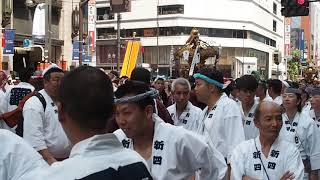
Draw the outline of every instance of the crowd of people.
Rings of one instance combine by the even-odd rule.
[[[152,78],[150,72],[146,69],[138,67],[134,69],[129,77],[119,77],[117,72],[113,71],[109,73],[95,67],[81,66],[69,72],[64,72],[57,66],[52,64],[42,72],[23,72],[17,83],[11,85],[5,72],[0,72],[1,89],[0,96],[0,141],[2,149],[0,153],[0,180],[103,180],[107,179],[132,180],[217,180],[221,179],[244,180],[284,180],[291,179],[320,180],[320,88],[302,81],[298,83],[276,79],[262,80],[252,75],[245,75],[235,80],[225,79],[222,73],[215,69],[203,68],[187,79],[181,77],[168,79],[161,77]],[[7,118],[7,113],[21,112],[21,119]]]

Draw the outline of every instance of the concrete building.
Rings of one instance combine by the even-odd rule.
[[[0,0],[1,7],[0,10],[3,12],[6,6],[12,10],[11,19],[11,23],[4,27],[6,29],[15,29],[15,35],[14,44],[15,50],[14,55],[7,57],[9,58],[4,57],[4,63],[8,63],[3,68],[9,71],[13,70],[19,72],[26,66],[29,68],[36,69],[39,62],[43,61],[43,49],[45,44],[44,40],[34,39],[32,36],[33,21],[36,5],[45,2],[44,0],[33,0],[31,4],[26,5],[27,0],[14,0],[8,1],[10,0]],[[69,66],[71,63],[72,48],[71,33],[71,26],[72,0],[66,0],[62,1],[58,0],[52,0],[52,12],[51,16],[52,18],[51,31],[50,33],[52,38],[51,49],[51,61],[58,64],[61,60],[68,61]],[[27,49],[23,48],[23,40],[28,39],[33,41],[31,48]]]
[[[304,60],[312,60],[315,64],[319,64],[319,55],[320,51],[319,47],[320,35],[320,22],[319,24],[320,18],[320,3],[318,2],[313,2],[315,3],[310,3],[310,11],[309,16],[299,17],[294,17],[290,19],[292,19],[291,30],[291,48],[292,50],[297,49],[299,49],[303,55]]]
[[[131,12],[126,13],[122,13],[121,26],[121,38],[131,39],[134,32],[141,41],[144,51],[138,63],[149,63],[153,69],[159,68],[159,74],[163,74],[168,75],[170,63],[170,53],[172,44],[175,49],[185,44],[193,27],[199,28],[200,32],[200,38],[211,45],[223,47],[221,59],[218,68],[224,72],[226,76],[238,77],[243,73],[240,67],[242,62],[251,61],[256,57],[257,70],[266,78],[276,75],[278,69],[281,73],[281,77],[285,79],[285,66],[283,62],[277,67],[273,62],[273,54],[275,50],[283,51],[284,19],[280,14],[281,7],[280,0],[248,0],[244,1],[236,0],[199,0],[195,1],[185,0],[132,0],[131,5]],[[115,60],[112,55],[116,53],[115,39],[117,30],[116,15],[110,13],[110,1],[106,0],[97,0],[97,65],[109,69],[115,65]],[[250,72],[250,67],[245,66],[245,73]],[[159,45],[160,57],[158,61],[158,47]],[[159,36],[157,36],[157,28],[159,28]]]

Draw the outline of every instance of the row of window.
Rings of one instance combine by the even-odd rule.
[[[198,28],[201,36],[214,37],[227,38],[252,39],[259,42],[269,45],[276,48],[276,41],[274,40],[252,31],[243,30],[229,29],[202,28]],[[139,29],[121,29],[121,37],[126,38],[132,38],[134,33],[136,37],[156,37],[158,33],[157,28],[148,28],[144,29],[143,28]],[[159,36],[176,36],[189,35],[193,27],[159,27]],[[116,30],[112,28],[97,28],[98,39],[112,39],[116,38]]]
[[[165,6],[158,6],[158,15],[162,15],[179,14],[184,14],[184,5],[167,5]],[[111,11],[110,7],[105,7],[101,8],[97,8],[97,20],[112,20],[114,19],[114,15]]]

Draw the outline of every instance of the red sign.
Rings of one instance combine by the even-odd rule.
[[[285,51],[285,56],[290,56],[290,52],[291,54],[290,49],[290,44],[285,44],[285,49],[284,53]]]
[[[5,31],[2,31],[1,35],[2,47],[3,48],[4,48],[6,43],[5,36]]]
[[[95,51],[95,32],[93,31],[89,31],[89,43],[91,47],[91,51]]]

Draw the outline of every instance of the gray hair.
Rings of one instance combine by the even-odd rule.
[[[184,78],[178,78],[174,80],[172,84],[171,91],[174,92],[177,85],[179,85],[186,86],[190,92],[191,90],[191,86],[188,80]]]

